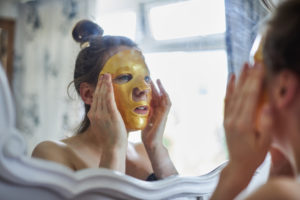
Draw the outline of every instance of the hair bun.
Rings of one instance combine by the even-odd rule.
[[[72,33],[73,39],[77,42],[81,43],[81,44],[87,41],[92,37],[99,36],[101,37],[103,34],[103,29],[97,24],[89,20],[82,20],[78,22],[77,23],[73,29]]]

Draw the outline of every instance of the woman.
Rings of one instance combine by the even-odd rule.
[[[247,199],[300,199],[300,186],[299,182],[300,168],[300,68],[300,0],[287,0],[278,7],[268,24],[264,36],[264,41],[262,45],[263,59],[264,63],[256,63],[252,69],[246,63],[238,81],[235,84],[235,77],[231,76],[227,91],[225,103],[225,115],[224,124],[226,132],[226,136],[230,157],[228,165],[223,169],[216,189],[211,199],[233,199],[248,185],[256,169],[263,161],[268,151],[271,151],[273,163],[271,176],[267,183],[248,196]]]
[[[119,171],[143,180],[151,180],[160,179],[177,174],[176,170],[162,141],[164,130],[171,104],[168,95],[158,79],[157,83],[159,90],[152,83],[149,72],[141,52],[135,43],[126,37],[116,36],[102,36],[103,30],[96,24],[88,20],[82,20],[77,23],[72,32],[74,40],[80,43],[82,49],[77,57],[73,81],[77,92],[85,104],[85,116],[76,135],[58,142],[50,141],[41,142],[34,150],[32,156],[61,163],[74,170],[102,167]],[[127,141],[129,131],[142,130],[142,144],[132,144]]]

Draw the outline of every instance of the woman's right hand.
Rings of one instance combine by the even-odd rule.
[[[93,101],[90,109],[87,115],[90,121],[91,130],[101,142],[102,154],[101,156],[100,167],[102,167],[119,170],[120,171],[125,171],[125,163],[127,147],[127,131],[124,122],[120,113],[117,108],[115,101],[113,88],[110,74],[105,74],[100,76],[93,97]]]
[[[226,94],[225,102],[224,125],[229,155],[229,161],[227,166],[222,171],[219,180],[219,182],[210,200],[216,200],[221,199],[225,200],[234,199],[249,183],[257,168],[264,160],[270,148],[271,136],[269,129],[271,128],[271,108],[266,103],[262,109],[260,115],[261,118],[260,125],[263,131],[262,133],[257,130],[257,113],[260,102],[259,103],[263,90],[263,84],[264,74],[263,67],[257,64],[251,69],[247,63],[245,65],[236,86],[235,83],[235,76],[232,76],[229,82]]]

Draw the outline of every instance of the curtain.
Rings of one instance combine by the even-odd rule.
[[[75,125],[79,123],[83,108],[77,96],[73,85],[69,88],[71,99],[67,93],[67,86],[72,80],[76,57],[79,51],[79,45],[72,38],[71,31],[77,21],[82,18],[95,19],[95,0],[55,0],[51,1],[41,0],[39,1],[29,1],[26,3],[18,3],[18,9],[19,13],[17,19],[15,51],[13,89],[15,99],[17,115],[17,127],[23,132],[28,144],[28,154],[30,154],[36,144],[44,140],[61,139],[67,135],[74,132]]]
[[[249,54],[253,43],[256,37],[257,33],[263,24],[262,22],[268,13],[264,8],[259,0],[225,0],[226,18],[226,40],[228,60],[229,74],[234,73],[238,74],[244,62],[249,61]]]

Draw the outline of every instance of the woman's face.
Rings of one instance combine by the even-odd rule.
[[[116,103],[128,131],[139,130],[144,129],[147,124],[148,117],[150,109],[151,94],[150,75],[143,56],[139,50],[135,49],[130,49],[121,49],[115,54],[110,57],[105,64],[100,74],[108,73],[112,75],[113,84]]]

